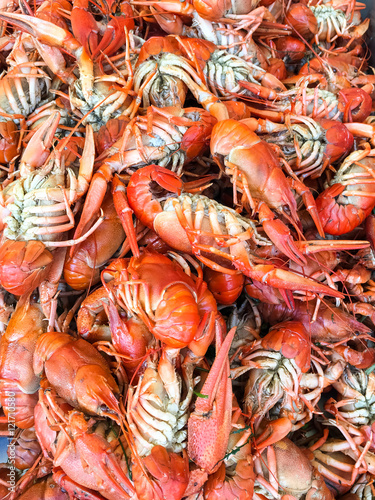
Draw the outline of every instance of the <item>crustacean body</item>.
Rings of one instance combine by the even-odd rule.
[[[240,80],[239,85],[244,88],[255,97],[259,103],[256,107],[252,103],[248,104],[248,108],[254,116],[271,120],[277,123],[284,123],[288,118],[288,114],[310,117],[316,120],[321,118],[335,120],[342,122],[363,122],[369,115],[371,111],[370,97],[364,88],[345,88],[337,90],[336,87],[320,88],[320,86],[309,88],[307,84],[324,79],[321,75],[314,74],[301,77],[296,83],[296,89],[281,93],[277,93],[266,87]]]
[[[34,39],[43,58],[52,71],[56,73],[63,82],[69,84],[69,95],[72,106],[83,114],[88,114],[87,121],[93,123],[97,130],[102,124],[107,122],[114,113],[118,116],[122,114],[131,118],[135,115],[139,106],[139,102],[129,96],[130,85],[132,81],[132,71],[129,58],[127,62],[130,76],[128,83],[117,75],[102,75],[100,70],[96,66],[93,59],[86,49],[75,36],[65,29],[45,20],[14,13],[1,13],[7,21],[29,32]],[[75,77],[67,68],[61,51],[66,51],[77,60],[79,71],[79,78]],[[112,48],[117,47],[115,42]],[[98,46],[99,51],[103,48]]]

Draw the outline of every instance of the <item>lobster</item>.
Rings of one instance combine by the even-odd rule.
[[[150,454],[142,459],[142,463],[148,477],[145,477],[145,473],[139,465],[135,462],[132,467],[132,475],[135,489],[139,500],[157,500],[160,498],[167,500],[180,500],[184,495],[188,484],[189,474],[189,467],[186,453],[183,457],[176,453],[168,451],[162,446],[158,445],[153,447]]]
[[[91,343],[98,341],[107,341],[111,340],[111,331],[108,324],[108,317],[104,309],[104,303],[109,302],[107,290],[103,287],[100,287],[84,299],[78,312],[77,319],[77,328],[78,332],[83,338]],[[141,352],[146,352],[142,349],[141,347]],[[115,334],[117,329],[115,327]]]
[[[115,54],[125,42],[125,30],[129,31],[134,29],[135,25],[133,17],[133,10],[128,2],[123,2],[119,5],[114,1],[110,10],[107,3],[102,2],[108,15],[115,14],[108,23],[104,32],[92,13],[88,11],[89,3],[87,0],[74,0],[70,17],[73,35],[80,42],[92,59],[96,59],[99,62],[103,57]],[[99,41],[99,32],[104,36]],[[119,6],[119,11],[116,12],[116,6]]]
[[[313,342],[330,342],[333,344],[348,339],[355,339],[356,332],[360,335],[370,334],[371,330],[361,322],[356,320],[353,316],[344,310],[335,306],[328,301],[319,305],[318,313],[314,315],[316,309],[316,305],[313,300],[306,303],[300,301],[296,301],[293,309],[289,309],[284,303],[274,304],[263,302],[258,304],[259,311],[266,322],[273,326],[280,322],[293,320],[301,322],[309,333]],[[250,291],[249,287],[245,285],[246,291]]]
[[[32,48],[31,53],[26,48],[30,42],[28,35],[24,35],[17,38],[11,53],[7,58],[8,62],[12,68],[0,79],[0,102],[2,114],[0,119],[1,123],[1,131],[3,135],[3,146],[5,141],[15,146],[12,147],[17,149],[17,136],[15,123],[20,123],[24,129],[25,118],[34,111],[43,100],[47,97],[50,86],[50,81],[48,76],[34,63],[35,59],[34,54],[39,58],[34,44],[31,43]],[[14,135],[13,140],[8,134]],[[7,122],[13,122],[13,124],[8,125]],[[11,147],[9,153],[13,150]]]
[[[314,38],[318,46],[320,41],[326,41],[329,43],[333,41],[338,37],[351,38],[358,36],[362,36],[367,30],[369,26],[369,20],[367,19],[362,23],[360,25],[360,15],[355,17],[355,8],[356,2],[353,2],[353,11],[347,10],[346,14],[340,9],[340,5],[335,9],[335,2],[331,2],[331,5],[325,4],[310,7],[311,10],[316,19],[318,28]],[[351,24],[347,24],[349,20]]]
[[[114,171],[120,172],[133,166],[141,166],[152,161],[157,161],[163,166],[171,165],[171,169],[181,175],[183,166],[204,152],[207,146],[208,138],[216,121],[210,114],[198,108],[188,108],[179,110],[174,108],[161,108],[151,107],[153,115],[151,132],[149,129],[149,120],[145,117],[138,117],[129,123],[122,138],[114,144],[101,168]],[[153,141],[146,136],[150,133],[158,136],[163,143],[165,149],[153,145]],[[139,138],[135,145],[129,136],[132,131]],[[129,159],[125,155],[123,161],[119,162],[119,152],[128,153]]]
[[[303,40],[309,41],[317,34],[318,30],[317,20],[312,11],[303,3],[298,3],[290,6],[285,15],[285,22],[292,26],[297,33],[301,36]]]
[[[174,37],[170,36],[166,38],[158,37],[152,37],[143,45],[138,58],[134,75],[134,88],[137,93],[144,87],[143,94],[143,101],[145,108],[153,104],[160,107],[175,106],[183,107],[188,88],[200,104],[218,120],[228,117],[225,106],[216,95],[209,91],[205,84],[191,65],[189,60],[183,57],[183,51]],[[157,73],[155,69],[155,62],[157,67]]]
[[[123,304],[125,311],[138,317],[155,337],[169,347],[175,349],[180,349],[187,346],[197,356],[203,356],[212,340],[214,335],[217,310],[216,302],[203,281],[203,275],[200,267],[191,260],[185,261],[176,255],[173,260],[161,254],[145,251],[139,258],[134,257],[127,261],[123,259],[115,261],[106,269],[105,273],[116,277],[106,285],[113,303]],[[198,273],[198,277],[194,279],[189,270],[188,262],[192,262]],[[160,274],[161,265],[165,271]]]
[[[336,57],[314,58],[304,65],[299,72],[299,76],[319,73],[325,75],[328,81],[328,89],[335,93],[344,90],[344,94],[347,98],[356,100],[359,107],[357,111],[362,110],[363,116],[360,112],[360,118],[355,120],[361,122],[369,115],[371,105],[369,101],[372,98],[365,92],[358,92],[359,89],[351,87],[351,83],[354,79],[359,78],[357,66],[351,63],[351,58],[347,63],[348,55],[342,55],[338,54]],[[362,89],[371,93],[372,90],[370,86],[366,86]],[[361,96],[364,100],[364,102],[357,101]],[[356,63],[355,58],[352,62]],[[333,71],[334,76],[331,75]]]
[[[209,475],[209,477],[204,487],[204,497],[208,500],[214,500],[222,498],[233,500],[240,498],[244,500],[252,500],[254,491],[255,480],[256,476],[251,455],[248,455],[245,459],[239,460],[235,466],[228,470],[223,463],[215,473]]]
[[[106,498],[93,489],[86,487],[81,484],[77,482],[72,480],[60,467],[55,467],[53,470],[53,480],[59,485],[61,489],[69,495],[69,499],[73,497],[91,500],[103,500]],[[93,486],[95,486],[95,482],[93,482]]]
[[[332,0],[315,3],[309,2],[309,6],[302,3],[293,4],[288,10],[285,17],[285,22],[293,27],[296,32],[302,37],[307,40],[312,40],[319,46],[324,46],[324,42],[333,43],[338,37],[349,38],[348,46],[357,37],[361,36],[367,31],[369,24],[368,19],[361,23],[361,19],[358,10],[362,8],[362,4],[355,2],[344,2]]]
[[[123,469],[118,458],[112,451],[107,441],[99,434],[90,432],[90,422],[87,422],[82,413],[78,412],[71,412],[69,415],[69,430],[73,443],[69,445],[69,441],[65,435],[60,434],[61,438],[60,447],[56,457],[55,455],[54,463],[62,468],[67,475],[78,483],[88,487],[93,486],[93,490],[98,490],[107,499],[112,500],[119,498],[130,498],[134,492],[134,488]],[[80,456],[84,457],[86,467],[79,466]],[[90,485],[83,484],[87,481],[91,483]]]
[[[368,117],[371,111],[371,106],[366,88],[346,88],[333,92],[327,89],[322,89],[318,86],[310,89],[307,84],[324,79],[322,75],[302,76],[295,84],[295,90],[282,93],[276,93],[272,89],[241,80],[239,85],[255,96],[264,105],[265,109],[248,104],[248,108],[252,115],[278,123],[284,123],[290,113],[300,116],[310,117],[314,119],[327,119],[345,122],[362,122]]]
[[[148,356],[144,373],[140,376],[136,387],[129,386],[127,412],[127,419],[134,441],[137,453],[141,458],[150,454],[155,446],[161,446],[175,453],[181,452],[186,446],[186,432],[185,427],[188,417],[188,412],[193,394],[193,380],[188,380],[185,388],[181,383],[181,379],[176,370],[175,362],[176,357],[172,351],[164,348],[160,357]],[[182,391],[186,392],[186,396],[182,398]],[[150,407],[149,402],[152,398],[153,403]]]
[[[34,428],[24,429],[25,430],[20,431],[19,435],[15,438],[13,443],[15,451],[14,465],[17,469],[22,470],[30,469],[40,454],[41,450]],[[10,458],[11,449],[10,447],[8,450],[8,457]]]
[[[121,498],[127,499],[134,495],[134,488],[125,472],[126,468],[124,457],[118,455],[117,450],[113,448],[100,427],[107,427],[105,423],[98,426],[91,418],[88,422],[82,412],[72,411],[66,416],[59,407],[45,405],[43,411],[46,416],[44,427],[44,431],[51,432],[50,427],[57,426],[64,429],[55,434],[54,439],[51,435],[49,444],[53,457],[54,470],[53,477],[62,488],[81,499],[100,500],[104,498],[110,500]]]
[[[331,398],[326,404],[325,409],[335,415],[341,421],[355,427],[363,433],[363,444],[366,444],[369,438],[371,441],[370,450],[374,452],[375,444],[371,436],[373,425],[375,420],[373,412],[373,406],[375,382],[375,378],[373,373],[368,374],[364,371],[347,364],[341,377],[333,385],[339,395],[338,403]],[[358,442],[358,435],[354,438]]]
[[[146,5],[152,7],[157,6],[156,12],[163,12],[189,16],[193,17],[194,21],[201,26],[208,21],[221,23],[234,22],[237,28],[242,28],[247,31],[247,37],[250,37],[253,32],[259,27],[266,13],[265,7],[260,7],[254,10],[253,0],[247,0],[246,2],[230,1],[211,2],[199,0],[195,0],[192,4],[184,0],[181,2],[174,0],[156,2],[153,0],[133,0],[132,5]],[[162,27],[168,23],[159,21]],[[180,23],[176,22],[172,25],[180,26]],[[285,29],[287,27],[281,26]]]
[[[270,146],[249,129],[246,124],[232,120],[226,120],[215,125],[212,134],[210,146],[215,162],[232,178],[233,190],[240,188],[249,203],[254,210],[259,203],[260,218],[264,219],[263,226],[266,233],[276,245],[280,245],[280,236],[288,234],[288,230],[283,223],[274,221],[274,215],[268,211],[267,207],[274,209],[296,225],[298,223],[297,206],[291,188],[295,189],[302,197],[307,208],[314,221],[321,236],[325,235],[322,228],[311,192],[294,176],[288,181],[281,168],[277,157]],[[280,249],[293,260],[300,258],[301,254],[293,248],[290,237]]]
[[[187,87],[186,82],[193,70],[190,66],[188,61],[182,58],[182,51],[180,50],[176,39],[172,37],[153,37],[143,44],[137,60],[137,66],[134,77],[134,81],[135,89],[140,89],[145,80],[147,83],[142,96],[144,106],[147,107],[152,104],[160,107],[173,106],[177,106],[183,107],[187,92]],[[147,77],[150,73],[153,75],[149,83]],[[158,72],[155,74],[155,63],[157,64]],[[183,76],[176,77],[179,71]]]
[[[105,124],[96,132],[94,134],[95,145],[97,154],[100,155],[106,151],[116,143],[122,136],[125,131],[127,124],[128,126],[129,120],[125,117],[121,117],[117,118],[111,119]]]
[[[275,40],[274,44],[276,51],[277,56],[284,61],[286,65],[292,64],[298,62],[303,59],[306,51],[306,47],[303,41],[296,37],[292,36],[283,36],[285,37],[280,37]]]
[[[259,472],[256,478],[254,492],[254,498],[264,498],[264,496],[274,498],[282,498],[286,499],[291,497],[298,498],[319,498],[323,500],[333,500],[334,497],[316,468],[312,466],[304,450],[303,451],[287,438],[284,438],[274,444],[270,445],[255,457],[254,462],[255,467]]]
[[[71,12],[72,8],[72,4],[67,0],[56,0],[58,1],[50,0],[44,0],[35,12],[35,16],[40,19],[48,21],[64,29],[68,29],[68,25],[64,18],[61,14],[61,9]]]
[[[204,278],[209,289],[218,303],[228,305],[234,303],[238,298],[242,292],[245,279],[243,274],[239,272],[235,274],[228,274],[216,271],[208,267],[204,268]]]
[[[53,478],[68,493],[81,499],[98,500],[105,498],[112,500],[116,498],[130,498],[134,492],[134,488],[125,472],[128,458],[128,450],[124,451],[124,445],[121,440],[117,439],[118,430],[109,428],[106,422],[96,423],[91,418],[88,423],[83,414],[75,411],[50,388],[46,379],[42,383],[43,388],[39,402],[35,410],[37,418],[37,434],[46,455],[54,461]],[[133,467],[133,476],[136,489],[144,477],[141,473],[145,469],[139,461],[135,460]]]
[[[27,488],[20,496],[16,497],[21,500],[69,500],[69,496],[67,492],[62,488],[58,486],[51,475],[49,475],[38,482]]]
[[[153,181],[167,191],[178,193],[183,189],[182,181],[170,171],[154,165],[139,170],[132,175],[127,188],[127,196],[130,207],[142,224],[152,229],[168,244],[177,250],[195,255],[201,262],[215,270],[230,274],[240,271],[253,279],[283,290],[308,290],[329,295],[340,296],[338,292],[308,279],[265,262],[257,257],[257,246],[271,245],[270,241],[259,234],[253,221],[240,216],[235,211],[201,195],[183,194],[175,198],[168,198],[160,202],[151,188]],[[321,251],[328,246],[333,247],[331,242],[318,241],[320,242],[307,242],[304,247],[307,252]],[[369,244],[362,242],[343,242],[343,246],[355,247]],[[124,231],[129,235],[135,229],[128,224]],[[289,243],[290,233],[283,237]],[[203,227],[202,235],[196,230]],[[223,266],[226,261],[230,263],[229,267]],[[244,246],[243,241],[248,241],[248,245]],[[283,242],[282,248],[288,248]]]
[[[18,153],[19,133],[17,126],[14,122],[10,121],[6,121],[4,122],[0,122],[0,164],[7,164],[11,163]]]
[[[285,86],[272,74],[268,72],[259,66],[243,60],[239,57],[224,50],[219,50],[216,45],[211,42],[197,38],[191,38],[179,37],[180,45],[186,56],[193,62],[195,62],[197,69],[204,77],[207,86],[214,95],[226,97],[233,95],[242,96],[247,94],[247,90],[238,84],[239,81],[247,81],[280,91],[286,90]],[[231,79],[225,76],[229,71],[232,72]]]

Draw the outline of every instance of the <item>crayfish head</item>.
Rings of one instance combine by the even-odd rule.
[[[3,164],[8,163],[18,154],[18,150],[19,132],[17,126],[14,122],[7,121],[0,123],[0,162]]]
[[[196,125],[191,125],[184,134],[181,143],[181,150],[184,151],[186,156],[185,163],[192,161],[195,158],[203,154],[208,147],[213,127],[217,121],[216,118],[206,111],[195,108],[187,108],[185,111],[185,117],[196,122]]]
[[[293,4],[289,9],[285,17],[285,22],[294,28],[297,33],[304,39],[308,41],[312,39],[318,32],[318,23],[316,18],[311,9],[306,5],[301,2]]]
[[[38,339],[35,348],[33,359],[33,368],[36,375],[40,376],[43,372],[45,362],[49,360],[52,355],[59,349],[64,346],[68,344],[72,341],[72,337],[67,334],[50,331],[41,335]]]
[[[118,117],[120,118],[111,119],[104,124],[100,128],[94,135],[95,144],[96,150],[98,155],[100,155],[112,147],[114,143],[118,141],[122,137],[127,126],[129,122],[128,118],[124,117]]]
[[[296,37],[290,36],[279,37],[276,41],[275,39],[275,44],[277,51],[277,56],[282,59],[286,60],[287,63],[300,61],[305,55],[306,51],[306,47],[303,41]],[[302,68],[306,67],[308,70],[308,66],[307,64]],[[301,74],[302,67],[299,73]],[[319,61],[319,66],[321,65]]]
[[[129,380],[135,377],[134,382],[137,383],[139,378],[138,371],[141,360],[146,354],[148,348],[152,345],[154,340],[152,334],[142,320],[136,316],[131,316],[127,318],[121,316],[115,304],[111,300],[108,306],[108,316],[112,340],[113,345],[117,352],[125,356],[123,361]]]
[[[9,391],[10,387],[9,385],[2,386],[2,383],[0,386],[0,402],[3,408],[5,416],[7,416],[9,420],[12,418],[12,420],[17,427],[21,429],[27,429],[33,427],[35,422],[34,419],[34,408],[38,401],[38,393],[30,394],[25,394],[16,386],[11,387],[11,389],[15,394],[15,402],[10,413],[7,408],[8,400],[7,391]]]
[[[197,304],[194,296],[188,287],[180,283],[176,283],[166,288],[162,299],[159,303],[155,313],[155,326],[152,331],[155,337],[165,343],[168,347],[177,348],[184,348],[193,340],[197,331],[200,321],[200,317]]]
[[[245,459],[238,460],[235,466],[227,467],[222,463],[218,470],[213,474],[210,475],[204,487],[205,498],[253,498],[254,487],[256,476],[253,465],[252,455],[248,454]]]
[[[228,305],[233,304],[238,298],[242,292],[243,286],[245,281],[245,277],[240,271],[235,274],[228,274],[216,271],[207,267],[204,269],[204,277],[208,287],[218,303]]]
[[[196,38],[180,37],[179,41],[182,49],[185,53],[185,57],[190,57],[191,54],[194,54],[195,59],[201,70],[203,70],[207,62],[210,58],[213,52],[218,49],[214,43],[207,40]]]
[[[119,389],[115,381],[108,371],[99,365],[90,365],[88,364],[81,367],[77,372],[75,379],[75,390],[79,407],[89,413],[109,417],[117,422],[121,413],[118,401],[115,395],[119,393]]]

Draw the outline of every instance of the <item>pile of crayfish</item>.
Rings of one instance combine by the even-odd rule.
[[[8,443],[8,461],[0,464],[0,499],[9,500],[332,500],[375,499],[375,155],[375,80],[366,43],[369,21],[360,15],[366,5],[352,0],[178,0],[0,0],[0,437]]]

